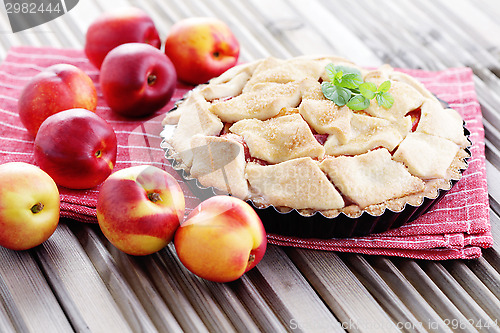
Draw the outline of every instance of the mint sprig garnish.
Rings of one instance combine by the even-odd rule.
[[[360,71],[354,68],[343,66],[335,66],[332,64],[328,64],[325,69],[330,82],[322,82],[321,86],[323,94],[326,98],[332,101],[339,106],[347,105],[351,110],[365,110],[370,104],[370,100],[375,98],[379,106],[389,109],[394,104],[394,97],[388,92],[391,86],[391,81],[385,81],[377,88],[376,84],[369,82],[364,82]]]

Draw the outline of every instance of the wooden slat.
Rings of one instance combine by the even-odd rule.
[[[49,240],[45,242],[36,254],[40,266],[49,280],[54,293],[57,297],[64,311],[72,323],[76,330],[96,332],[107,331],[131,332],[131,329],[93,265],[76,238],[70,231],[68,227],[63,222]]]
[[[486,285],[470,270],[464,262],[452,262],[443,264],[454,278],[462,287],[487,314],[492,318],[500,318],[500,299],[494,294],[499,292],[500,287],[497,285],[494,292],[490,291]]]
[[[162,293],[168,292],[163,297],[164,301],[169,302],[169,307],[176,317],[178,321],[183,328],[191,320],[187,316],[196,318],[200,321],[196,325],[204,325],[207,331],[234,331],[234,328],[229,319],[212,297],[210,292],[189,272],[178,263],[171,249],[166,249],[149,259],[148,266],[153,268],[151,275],[157,289]],[[172,307],[178,306],[177,303],[179,299],[184,302],[183,306],[175,311]],[[169,300],[165,299],[172,293],[176,296]],[[167,285],[170,290],[166,290]]]
[[[375,67],[383,64],[379,57],[361,40],[356,37],[349,27],[342,24],[333,13],[329,11],[325,8],[324,4],[317,1],[310,1],[296,0],[290,2],[296,14],[307,19],[308,24],[314,27],[314,33],[322,37],[325,41],[329,48],[328,53],[344,57],[362,66],[368,66]]]
[[[398,295],[396,291],[392,290],[391,288],[383,278],[367,260],[364,256],[353,254],[342,254],[343,259],[358,278],[385,310],[395,323],[404,323],[413,328],[415,332],[426,332],[421,323],[417,318],[410,310],[413,306],[412,304],[403,302]]]
[[[86,252],[114,300],[133,332],[161,332],[155,326],[146,312],[143,306],[127,282],[122,272],[120,272],[115,262],[93,229],[88,226],[84,225],[79,228],[73,228],[72,231],[76,230],[75,235]],[[175,320],[170,328],[181,329],[175,325]]]
[[[284,46],[292,56],[296,56],[306,54],[329,54],[331,50],[330,46],[326,42],[319,34],[315,33],[313,28],[305,22],[305,18],[294,10],[285,0],[276,0],[272,1],[264,0],[252,0],[248,2],[253,6],[253,10],[257,19],[271,32],[276,41]]]
[[[269,303],[267,303],[262,294],[260,294],[258,289],[251,279],[246,274],[238,280],[231,283],[231,287],[240,300],[243,302],[249,312],[255,320],[256,323],[260,328],[262,332],[282,332],[287,330],[275,313],[275,311]]]
[[[141,260],[125,254],[117,249],[110,247],[110,251],[122,275],[127,280],[131,290],[140,302],[158,330],[160,332],[181,332],[183,330],[173,313],[169,308],[159,292],[155,287],[146,270]],[[182,308],[182,301],[178,301],[177,307]],[[173,298],[171,301],[178,300]],[[190,327],[195,327],[195,325],[191,325]]]
[[[405,260],[401,260],[396,263],[398,263],[398,267],[405,276],[412,284],[415,288],[425,299],[442,319],[455,320],[460,323],[460,327],[465,330],[473,332],[476,331],[473,325],[469,321],[460,311],[447,296],[432,280],[425,272],[415,261]],[[431,328],[434,323],[430,321],[423,325],[428,328]]]
[[[267,250],[264,258],[255,269],[248,272],[247,274],[259,291],[262,296],[270,305],[281,320],[283,324],[288,330],[299,331],[314,331],[343,332],[341,325],[333,315],[323,303],[312,287],[289,259],[281,248],[274,246],[269,246]]]
[[[431,323],[437,326],[438,331],[448,332],[452,332],[446,324],[420,293],[413,287],[406,278],[397,268],[391,260],[383,257],[374,257],[370,260],[375,269],[389,286],[394,290],[403,302],[411,306],[410,310],[424,327]]]
[[[398,332],[399,330],[382,308],[341,259],[333,252],[303,250],[304,249],[287,249],[286,252],[335,315],[343,324],[344,328],[357,328],[359,332]],[[375,326],[369,323],[377,323]]]
[[[268,56],[272,56],[280,58],[286,58],[290,57],[290,53],[280,44],[276,42],[271,32],[258,18],[253,7],[249,3],[227,0],[220,0],[216,2],[220,8],[224,6],[227,9],[225,17],[231,17],[236,21],[239,26],[243,26],[247,33],[252,36],[249,46],[251,48],[255,48],[254,45],[256,45],[259,52],[254,52],[252,60]]]
[[[491,319],[488,315],[474,300],[460,285],[442,265],[435,262],[430,261],[422,263],[424,270],[434,282],[448,297],[463,314],[468,319],[473,323],[485,323],[491,321]],[[484,327],[478,327],[483,331],[487,331],[488,329]]]
[[[4,286],[0,286],[0,300],[3,300],[0,304],[0,331],[7,333],[13,333],[17,331],[21,331],[22,330],[27,331],[27,328],[23,325],[21,329],[15,327],[15,324],[10,318],[7,310],[9,307],[10,297],[5,297],[4,292],[8,290]],[[0,283],[4,283],[1,280]]]
[[[0,296],[1,300],[0,304],[6,304],[3,313],[7,314],[12,326],[18,331],[35,332],[41,327],[45,327],[48,331],[71,331],[71,325],[53,293],[51,287],[46,281],[43,273],[38,266],[36,260],[32,257],[32,251],[11,251],[4,248],[0,248]],[[7,328],[10,325],[4,316],[4,320],[0,320]],[[38,253],[39,247],[33,251]]]

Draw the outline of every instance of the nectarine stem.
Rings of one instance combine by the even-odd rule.
[[[97,150],[99,151],[96,151],[95,156],[99,158],[100,157],[102,153],[101,150]]]
[[[147,198],[148,196],[148,199],[154,203],[154,202],[161,201],[161,197],[158,193],[154,192],[152,193],[148,193]]]
[[[38,203],[32,206],[30,210],[32,211],[32,213],[36,214],[43,210],[44,206],[41,202]]]
[[[153,74],[150,74],[147,79],[147,82],[149,86],[151,86],[155,84],[157,79],[157,76]]]
[[[256,256],[253,254],[251,254],[249,255],[248,264],[250,264],[255,260]]]

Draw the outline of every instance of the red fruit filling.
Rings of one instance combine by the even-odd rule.
[[[319,144],[324,145],[329,135],[327,134],[314,134],[315,139],[317,140]]]
[[[419,123],[421,116],[421,109],[419,108],[406,113],[408,114],[406,115],[411,117],[412,125],[411,131],[414,132],[415,132]]]

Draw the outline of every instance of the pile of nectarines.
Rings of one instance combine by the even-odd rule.
[[[104,13],[90,25],[86,35],[85,52],[90,62],[100,69],[100,83],[104,99],[115,112],[127,116],[145,116],[153,113],[167,104],[173,94],[177,79],[188,84],[199,84],[219,75],[236,64],[239,56],[239,43],[227,25],[221,20],[214,18],[190,18],[179,21],[171,27],[164,46],[164,52],[160,51],[162,43],[153,21],[145,12],[136,8],[124,8],[113,12]]]
[[[216,196],[201,202],[186,218],[184,194],[177,180],[167,172],[151,165],[129,167],[112,173],[116,160],[118,146],[115,132],[105,119],[96,114],[97,92],[93,82],[87,74],[73,65],[58,64],[47,68],[31,79],[22,91],[18,104],[20,120],[34,139],[34,155],[37,166],[22,162],[11,162],[0,165],[0,224],[3,229],[0,235],[0,245],[15,250],[29,249],[47,240],[56,229],[60,215],[60,199],[58,185],[74,189],[86,189],[100,185],[96,209],[98,223],[105,237],[120,250],[131,255],[145,255],[157,252],[173,241],[180,261],[193,273],[208,280],[223,282],[235,280],[256,265],[263,257],[267,242],[264,227],[256,212],[244,201],[230,196]],[[191,84],[199,84],[219,75],[237,63],[240,45],[226,24],[216,18],[193,18],[183,20],[173,25],[165,42],[165,50],[161,51],[161,41],[153,21],[145,12],[136,8],[128,8],[103,14],[90,25],[86,35],[85,52],[90,62],[99,69],[99,82],[105,101],[114,112],[124,117],[145,117],[161,109],[170,101],[178,80]]]

